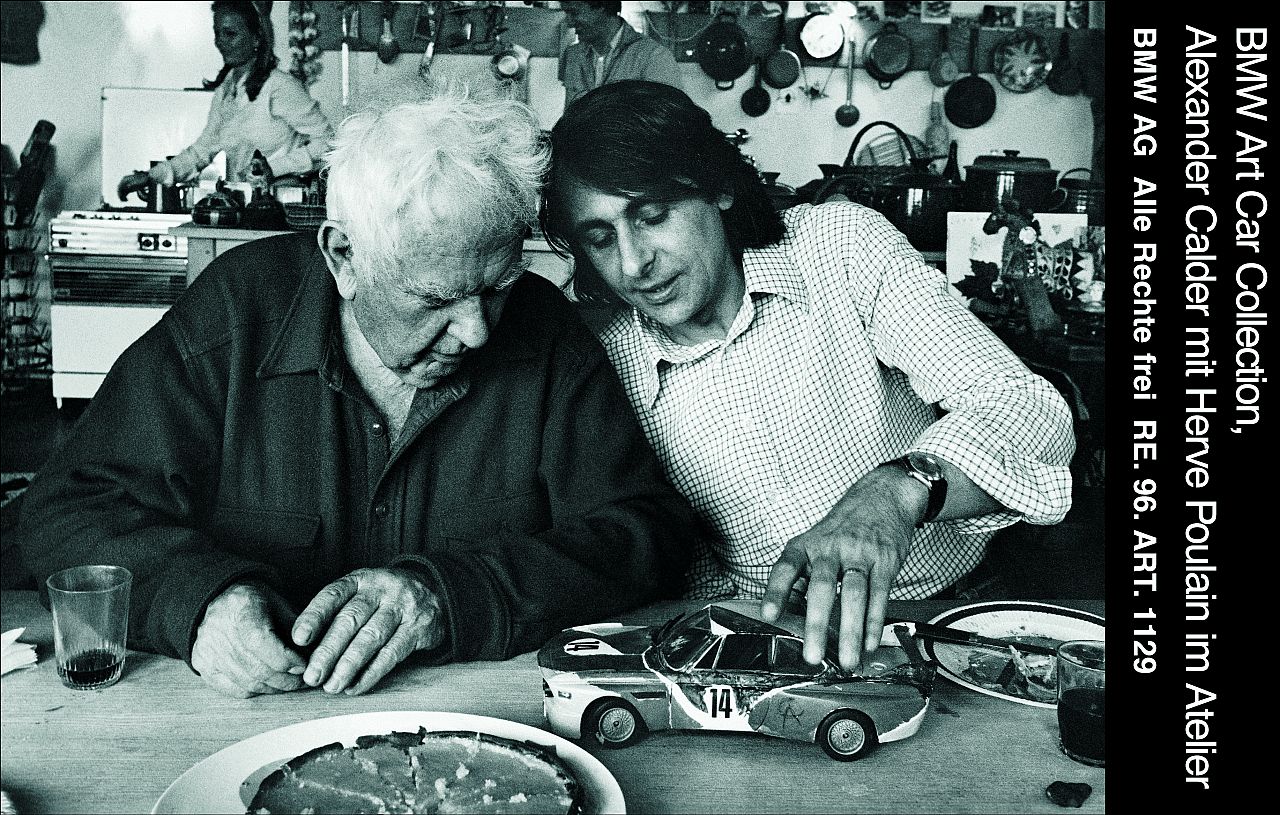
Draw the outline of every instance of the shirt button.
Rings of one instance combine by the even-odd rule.
[[[385,435],[386,431],[385,425],[380,422],[374,422],[371,426],[372,433],[376,436],[381,436]]]
[[[374,512],[377,517],[383,518],[389,513],[389,507],[385,504],[379,504],[374,507]]]

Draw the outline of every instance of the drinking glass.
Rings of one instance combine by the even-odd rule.
[[[1062,749],[1071,759],[1093,766],[1105,766],[1104,722],[1105,718],[1105,643],[1100,641],[1075,640],[1062,643],[1057,650],[1057,713]]]
[[[125,659],[132,574],[123,567],[107,565],[87,565],[65,569],[50,576],[46,581],[53,616],[57,670],[65,686],[77,689],[103,688],[114,684],[121,676]]]

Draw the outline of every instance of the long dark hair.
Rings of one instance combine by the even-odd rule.
[[[547,240],[558,252],[572,254],[575,260],[574,289],[580,299],[618,305],[622,304],[577,246],[569,230],[565,201],[568,185],[576,183],[605,193],[633,199],[642,196],[671,201],[701,198],[711,203],[727,192],[734,202],[721,216],[730,248],[739,259],[745,249],[769,246],[782,239],[785,227],[754,167],[713,123],[709,113],[694,103],[682,90],[663,84],[639,80],[628,80],[599,86],[570,105],[552,131],[552,165],[544,188],[541,221]]]
[[[253,65],[244,85],[249,101],[255,101],[266,80],[278,64],[278,60],[273,51],[273,28],[269,17],[270,3],[250,2],[246,0],[216,0],[211,7],[212,13],[234,13],[242,19],[248,31],[259,39]],[[214,80],[203,80],[204,89],[211,90],[217,88],[224,82],[232,67],[225,63]]]

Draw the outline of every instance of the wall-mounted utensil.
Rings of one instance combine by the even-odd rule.
[[[894,81],[906,73],[910,65],[912,54],[912,43],[909,37],[899,32],[896,23],[885,23],[881,29],[867,41],[864,54],[864,65],[868,73],[876,80],[883,91],[889,89]]]
[[[1044,83],[1052,65],[1043,38],[1029,29],[1024,28],[1019,30],[999,45],[993,53],[993,64],[994,72],[1001,86],[1012,92],[1024,93],[1037,89]]]
[[[770,53],[763,62],[764,76],[764,82],[771,87],[780,90],[790,87],[799,79],[801,71],[801,64],[798,55],[786,47],[784,19],[780,14],[776,42],[777,50]]]
[[[418,66],[419,77],[426,78],[430,75],[430,68],[435,54],[441,43],[447,17],[438,9],[438,3],[423,3],[423,5],[428,7],[426,11],[432,32],[431,37],[424,50]]]
[[[850,127],[857,123],[860,117],[860,111],[852,102],[854,74],[854,59],[856,51],[854,42],[851,36],[848,41],[848,47],[847,51],[848,61],[846,77],[846,102],[836,109],[835,118],[842,127]]]
[[[359,8],[357,2],[339,2],[339,11],[341,18],[342,39],[341,44],[341,103],[344,108],[348,107],[350,103],[350,54],[351,46],[358,40]]]
[[[995,111],[996,101],[994,89],[989,82],[978,75],[977,52],[979,29],[975,26],[969,30],[969,47],[970,75],[959,79],[949,87],[944,98],[944,107],[948,120],[957,127],[966,128],[976,128],[988,122]]]
[[[762,86],[762,70],[763,60],[759,60],[756,65],[754,85],[744,92],[740,102],[742,110],[749,116],[756,117],[764,115],[768,110],[771,104],[770,93]]]
[[[1046,86],[1056,94],[1069,96],[1077,94],[1083,86],[1083,78],[1079,67],[1071,57],[1069,47],[1069,34],[1064,31],[1061,36],[1059,52],[1053,62],[1052,67],[1045,81]]]
[[[930,64],[929,73],[931,82],[938,87],[946,87],[953,83],[959,77],[959,69],[949,50],[948,25],[940,25],[938,39],[938,53]]]
[[[380,61],[384,64],[392,64],[400,53],[400,46],[393,33],[393,24],[396,13],[397,4],[391,0],[383,0],[382,7],[383,11],[382,26],[382,31],[377,48],[377,54]]]
[[[722,12],[717,19],[705,29],[700,37],[696,48],[697,60],[702,70],[715,80],[716,88],[720,90],[732,90],[735,80],[747,72],[753,61],[753,56],[744,30],[737,24],[735,15],[729,12]]]
[[[925,151],[930,162],[946,157],[950,141],[950,133],[944,115],[942,103],[933,100],[930,104],[929,116],[930,122],[924,133]]]

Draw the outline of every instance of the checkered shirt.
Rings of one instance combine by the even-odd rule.
[[[1069,464],[1075,446],[1068,407],[1053,386],[1027,370],[1017,357],[949,292],[945,276],[929,266],[889,222],[873,210],[844,202],[791,208],[784,215],[787,231],[780,244],[744,253],[745,295],[726,338],[682,347],[638,311],[623,311],[604,329],[601,338],[646,433],[672,481],[716,533],[701,543],[686,588],[688,596],[759,598],[786,542],[818,522],[857,479],[878,465],[914,449],[933,454],[955,465],[1006,509],[989,515],[929,524],[918,532],[890,596],[896,599],[922,599],[943,590],[979,563],[994,531],[1021,519],[1040,525],[1060,522],[1071,504]]]

